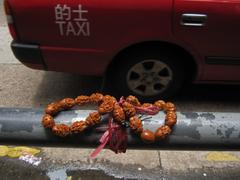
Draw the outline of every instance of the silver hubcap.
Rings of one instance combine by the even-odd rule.
[[[164,91],[165,90],[172,79],[172,72],[168,65],[158,60],[150,59],[151,60],[146,60],[136,64],[128,71],[127,78],[127,83],[130,90],[139,95],[144,96],[153,96],[158,94]]]

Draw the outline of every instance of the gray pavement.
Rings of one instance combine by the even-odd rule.
[[[103,150],[96,160],[91,160],[88,155],[93,149],[51,148],[41,148],[41,152],[39,156],[43,159],[39,166],[30,165],[19,160],[6,157],[0,157],[0,169],[1,179],[50,179],[104,179],[123,178],[146,179],[190,179],[194,178],[201,179],[239,179],[240,175],[240,152],[210,152],[206,151],[202,152],[196,151],[192,152],[186,151],[147,151],[129,150],[126,154],[116,155],[108,150]],[[52,72],[47,72],[29,69],[18,62],[13,56],[9,47],[11,41],[1,10],[0,12],[0,107],[43,107],[50,102],[65,97],[75,97],[80,94],[89,94],[93,92],[101,90],[102,78],[81,76],[75,74],[71,74]],[[192,85],[185,88],[181,94],[174,100],[179,110],[184,111],[216,111],[239,112],[240,108],[239,86],[232,86]],[[2,1],[0,1],[0,10],[2,7]]]
[[[6,25],[5,17],[4,14],[3,1],[4,0],[0,0],[0,25]]]

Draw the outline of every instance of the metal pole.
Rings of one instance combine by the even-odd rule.
[[[178,121],[173,130],[173,133],[166,139],[164,141],[149,145],[142,142],[139,137],[129,131],[128,136],[128,148],[141,149],[161,149],[184,150],[240,150],[240,113],[227,113],[217,112],[213,113],[199,112],[177,112]],[[93,129],[82,134],[63,138],[55,136],[52,132],[42,127],[41,120],[43,113],[43,109],[5,108],[0,108],[0,144],[24,145],[45,146],[85,147],[96,147],[99,143],[99,139],[103,133]],[[70,111],[62,112],[56,117],[56,122],[69,123],[76,120],[85,119],[91,110],[74,110]],[[164,122],[165,113],[160,113],[151,118],[150,121],[144,121],[144,127],[154,131]],[[106,121],[106,117],[103,117],[103,121]]]

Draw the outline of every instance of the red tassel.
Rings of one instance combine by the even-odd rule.
[[[155,115],[161,110],[156,106],[152,105],[148,107],[144,107],[134,106],[134,107],[138,113],[150,115]],[[123,96],[122,96],[119,101],[118,103],[121,105],[125,102],[125,100]]]
[[[161,110],[156,106],[153,105],[148,107],[142,108],[144,107],[139,107],[135,106],[136,111],[143,114],[151,115],[155,115]]]
[[[97,148],[97,149],[92,152],[90,156],[92,158],[96,158],[97,154],[98,155],[108,142],[109,142],[109,148],[116,153],[125,153],[127,148],[127,132],[126,127],[123,127],[119,125],[113,123],[113,120],[111,116],[109,116],[108,128],[107,128],[105,132],[100,139],[100,143],[101,143]],[[148,107],[143,108],[143,107],[134,106],[134,107],[138,113],[150,115],[154,115],[158,113],[161,110],[156,106],[153,105]],[[121,98],[118,103],[119,103],[120,107],[124,101],[125,101],[123,96]],[[101,130],[106,129],[102,127],[101,127],[96,129]]]
[[[114,131],[112,133],[112,137],[109,138],[109,148],[116,153],[125,153],[127,148],[127,133],[126,128],[119,126],[118,128],[114,129]]]
[[[108,134],[104,140],[102,140],[101,144],[97,147],[98,148],[94,150],[90,155],[91,158],[93,159],[97,157],[97,156],[105,146],[108,142],[109,140],[109,136]]]
[[[126,128],[120,126],[113,123],[112,117],[109,117],[108,128],[105,132],[100,139],[100,143],[101,143],[90,155],[91,158],[96,158],[97,156],[105,146],[109,141],[109,148],[116,153],[125,153],[127,148],[127,133]]]

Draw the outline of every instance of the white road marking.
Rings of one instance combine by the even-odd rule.
[[[10,46],[12,39],[12,38],[8,30],[8,27],[6,26],[0,26],[0,64],[20,64],[20,63],[14,56],[11,50]]]

